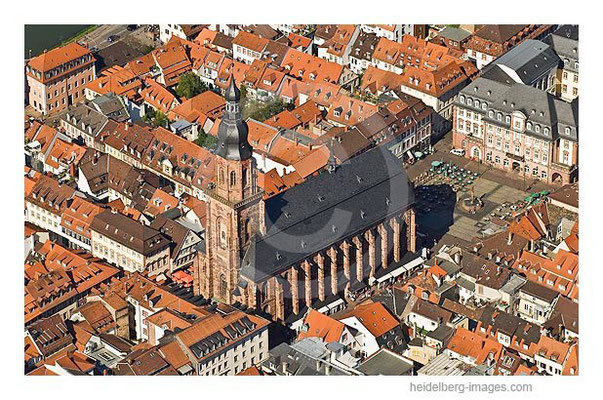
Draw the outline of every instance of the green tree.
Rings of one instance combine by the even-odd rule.
[[[244,101],[247,95],[247,87],[245,85],[241,85],[240,88],[240,93],[241,101]]]
[[[201,81],[199,76],[193,73],[185,73],[180,76],[178,84],[176,88],[176,92],[180,97],[184,97],[189,99],[195,96],[208,90],[207,85]]]
[[[212,149],[214,148],[217,141],[217,139],[213,136],[209,134],[207,134],[201,127],[198,137],[195,141],[196,144],[200,146],[208,149]]]
[[[170,122],[168,118],[162,111],[158,110],[150,110],[143,116],[143,121],[150,123],[154,127],[161,126],[167,128]]]
[[[286,105],[282,100],[278,99],[272,99],[265,103],[255,102],[248,102],[247,105],[246,113],[245,113],[248,117],[256,120],[262,122],[281,112],[285,109]]]
[[[169,124],[169,120],[167,116],[162,112],[160,110],[156,110],[155,117],[152,123],[154,127],[162,126],[167,128]]]

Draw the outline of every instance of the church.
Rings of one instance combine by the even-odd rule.
[[[330,164],[328,169],[269,199],[263,199],[263,190],[257,186],[257,169],[252,148],[248,141],[248,126],[242,118],[239,91],[232,78],[225,95],[227,103],[225,113],[219,125],[215,166],[216,183],[208,192],[205,241],[195,261],[193,292],[206,298],[215,298],[230,304],[237,303],[269,314],[274,321],[285,321],[299,315],[308,308],[318,309],[336,301],[345,300],[350,293],[373,284],[376,276],[382,276],[401,263],[404,257],[416,251],[416,235],[413,187],[399,161],[386,148],[376,147],[351,159],[340,165]]]

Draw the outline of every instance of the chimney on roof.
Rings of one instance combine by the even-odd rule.
[[[457,265],[460,265],[462,257],[462,255],[460,251],[459,251],[454,254],[454,260]]]
[[[507,245],[511,245],[512,244],[513,234],[511,230],[508,230],[508,232]]]

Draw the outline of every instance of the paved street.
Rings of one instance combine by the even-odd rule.
[[[126,30],[127,25],[103,25],[81,38],[78,42],[87,44],[89,48],[94,47],[101,49],[111,45],[111,43],[107,42],[107,38],[112,35],[121,35],[125,32],[129,32]]]

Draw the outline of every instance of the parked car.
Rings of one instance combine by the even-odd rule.
[[[134,24],[130,24],[132,25],[127,25],[127,30],[129,31],[133,31],[137,29],[138,27],[138,25]]]
[[[111,35],[107,38],[107,42],[111,43],[112,42],[116,41],[120,38],[119,35]]]
[[[453,149],[449,152],[454,155],[461,156],[461,157],[465,155],[465,150],[461,149]]]
[[[99,50],[97,46],[93,46],[89,49],[90,51],[90,52],[94,53],[98,51]]]

